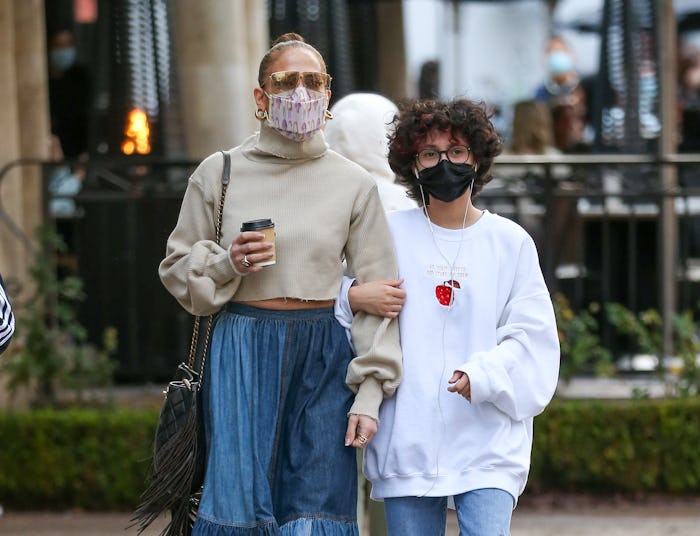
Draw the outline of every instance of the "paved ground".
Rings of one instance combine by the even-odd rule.
[[[700,497],[694,498],[670,500],[658,497],[635,503],[613,499],[603,501],[569,496],[523,501],[514,514],[511,536],[700,536]],[[129,536],[137,534],[135,530],[125,530],[129,520],[129,514],[123,513],[100,514],[88,513],[27,513],[5,512],[0,519],[0,536]],[[447,536],[458,536],[458,531],[454,519],[451,515],[448,525]],[[163,525],[159,522],[142,536],[157,536]]]

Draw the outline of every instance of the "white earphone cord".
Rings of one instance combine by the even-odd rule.
[[[466,222],[471,202],[471,194],[473,187],[473,180],[472,180],[468,202],[463,219],[459,247],[451,264],[440,248],[435,237],[434,230],[428,212],[422,185],[419,185],[423,202],[423,209],[435,247],[447,264],[450,270],[449,279],[454,280],[454,268],[459,257],[464,239],[464,231],[466,227]],[[439,459],[446,426],[440,395],[442,392],[442,384],[438,384],[438,388],[437,403],[440,416],[441,428],[438,444],[435,466],[435,471],[431,486],[421,496],[427,496],[434,487],[439,476]],[[440,375],[440,379],[444,378],[446,366],[445,345],[447,314],[443,319],[443,323],[441,336],[442,356],[442,370]],[[451,299],[446,313],[448,313],[452,310],[453,300]]]

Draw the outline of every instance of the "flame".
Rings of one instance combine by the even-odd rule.
[[[127,125],[125,129],[125,139],[121,146],[122,152],[127,155],[131,155],[135,153],[140,154],[150,154],[151,148],[149,139],[150,135],[150,127],[146,113],[142,110],[135,108],[130,111],[128,116]]]

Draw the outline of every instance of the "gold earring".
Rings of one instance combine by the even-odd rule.
[[[257,109],[254,114],[256,118],[257,119],[261,121],[267,119],[267,110]]]
[[[332,120],[334,117],[330,110],[326,109],[324,113],[325,119],[328,120]]]

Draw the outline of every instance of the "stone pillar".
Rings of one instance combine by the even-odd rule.
[[[198,159],[219,150],[235,146],[258,128],[254,115],[253,89],[257,86],[257,72],[259,63],[269,44],[266,3],[258,0],[201,0],[197,2],[178,0],[172,4],[175,34],[174,39],[178,68],[183,122],[188,157]]]
[[[18,106],[20,122],[20,152],[23,158],[35,160],[46,160],[49,156],[50,117],[49,107],[46,41],[44,17],[36,15],[44,12],[44,0],[26,0],[15,3],[15,51],[18,94]],[[35,228],[43,223],[42,198],[42,169],[36,165],[22,167],[22,187],[23,203],[22,228],[32,236]]]
[[[376,4],[378,44],[378,75],[380,92],[391,100],[396,101],[407,96],[406,55],[404,43],[404,33],[402,0],[387,0]]]
[[[49,130],[44,13],[44,0],[28,0],[21,2],[10,0],[0,0],[0,99],[0,130],[3,134],[3,142],[0,146],[0,169],[19,159],[40,160],[48,157],[48,142]],[[20,236],[32,238],[35,228],[42,220],[41,180],[40,167],[35,164],[15,166],[0,180],[0,201],[4,210],[0,213],[0,268],[13,291],[20,290],[20,299],[26,296],[29,280],[28,271],[31,260],[30,252]]]

